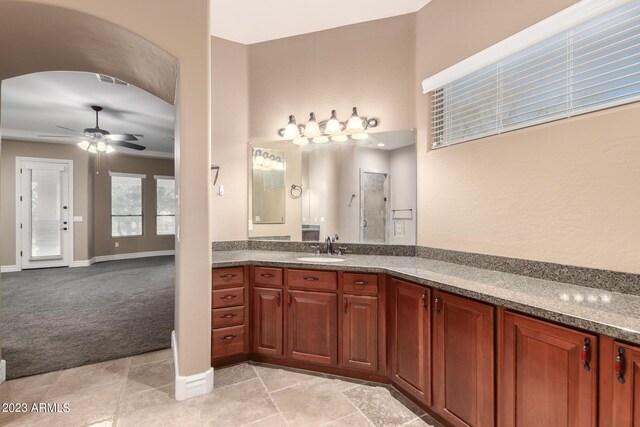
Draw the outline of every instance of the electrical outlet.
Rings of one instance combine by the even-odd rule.
[[[398,237],[402,237],[405,236],[405,230],[404,221],[394,221],[394,236]]]
[[[115,247],[118,248],[119,246],[119,242],[115,242]]]

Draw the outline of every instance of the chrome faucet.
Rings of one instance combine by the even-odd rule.
[[[326,254],[331,255],[333,254],[333,243],[340,239],[339,238],[338,234],[336,234],[332,237],[328,235],[325,240],[326,246]]]

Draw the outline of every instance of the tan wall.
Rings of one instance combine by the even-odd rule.
[[[499,41],[572,4],[573,0],[553,1],[521,1],[497,0],[478,2],[458,0],[435,0],[417,13],[416,111],[419,131],[418,142],[418,210],[419,218],[418,245],[630,272],[640,273],[640,225],[640,199],[637,186],[640,176],[640,129],[637,125],[640,105],[636,104],[538,126],[451,147],[427,152],[428,134],[428,97],[417,92],[421,80]]]
[[[73,260],[88,260],[90,251],[90,219],[91,213],[90,204],[91,198],[89,180],[91,175],[89,158],[86,153],[71,145],[2,140],[2,155],[0,159],[0,181],[2,185],[0,192],[0,264],[4,266],[16,265],[16,190],[16,157],[28,157],[69,160],[73,160],[73,216],[83,216],[83,222],[72,222],[74,237],[74,253]]]
[[[178,205],[178,219],[183,216],[188,219],[180,223],[177,244],[176,307],[176,328],[180,375],[190,375],[206,371],[210,366],[210,287],[211,283],[210,202],[211,177],[210,170],[210,74],[211,58],[209,28],[209,0],[190,0],[187,8],[183,2],[150,2],[146,0],[23,0],[2,0],[0,4],[0,55],[3,59],[0,75],[1,80],[30,72],[50,70],[77,70],[106,73],[133,83],[171,102],[176,74],[180,78],[176,93],[176,170]],[[179,69],[171,57],[179,60]]]
[[[294,114],[300,123],[307,122],[310,112],[315,112],[319,120],[327,119],[332,109],[336,109],[340,120],[346,120],[351,113],[352,107],[357,106],[362,115],[380,118],[380,125],[376,131],[414,128],[414,86],[415,16],[411,14],[256,44],[249,46],[250,82],[250,141],[270,141],[278,138],[277,130],[286,125],[289,115]]]
[[[212,222],[211,241],[240,240],[247,240],[247,219],[248,187],[246,166],[247,162],[247,154],[249,113],[248,48],[244,45],[212,37],[211,42],[212,59],[211,76],[212,97],[211,162],[221,167],[218,183],[224,185],[225,193],[222,197],[216,194],[219,187],[214,188],[211,216]]]
[[[94,234],[95,250],[95,256],[140,252],[170,250],[174,249],[174,236],[156,236],[156,182],[153,175],[174,176],[174,160],[145,158],[114,154],[101,157],[98,170],[94,177],[95,198],[94,202],[95,222]],[[147,179],[143,179],[143,237],[111,238],[111,178],[108,171],[115,172],[145,174]],[[115,242],[119,242],[119,247],[115,247]]]

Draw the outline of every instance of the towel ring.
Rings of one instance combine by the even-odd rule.
[[[302,194],[302,186],[300,185],[292,184],[290,190],[290,194],[291,198],[296,199],[300,198]]]

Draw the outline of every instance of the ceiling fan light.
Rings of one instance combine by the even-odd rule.
[[[289,122],[285,128],[283,136],[286,139],[292,139],[300,137],[300,132],[298,126],[296,122],[295,116],[291,115],[289,117]]]
[[[340,135],[335,135],[331,137],[331,140],[335,142],[344,142],[348,140],[348,138],[347,136],[343,134],[342,135],[338,134]]]
[[[355,132],[352,136],[351,134],[352,139],[357,140],[364,140],[368,138],[368,133],[366,132],[360,132],[356,133]]]
[[[89,147],[90,145],[89,141],[85,140],[83,140],[76,144],[80,147],[80,148],[86,151]]]
[[[329,138],[326,136],[320,136],[313,138],[313,142],[319,144],[325,143],[329,142]]]
[[[357,108],[353,106],[353,112],[347,123],[347,131],[353,133],[362,132],[364,129],[364,124],[362,118],[358,115]]]
[[[112,145],[111,144],[107,144],[106,151],[107,155],[108,154],[112,153],[116,151]]]
[[[325,133],[329,135],[334,135],[340,133],[342,129],[341,130],[341,125],[337,118],[336,110],[332,110],[330,119],[327,122],[325,126]]]
[[[88,152],[93,154],[97,153],[97,149],[95,144],[91,144],[88,148],[87,150]]]
[[[321,135],[320,128],[316,120],[315,113],[311,112],[313,113],[310,113],[310,118],[305,128],[304,136],[308,138],[313,138],[317,137]]]
[[[309,142],[307,138],[303,137],[300,137],[293,140],[294,145],[295,144],[301,146],[307,145]]]
[[[107,144],[105,144],[105,142],[101,140],[100,139],[97,143],[96,147],[97,151],[102,152],[106,152],[107,148]]]

